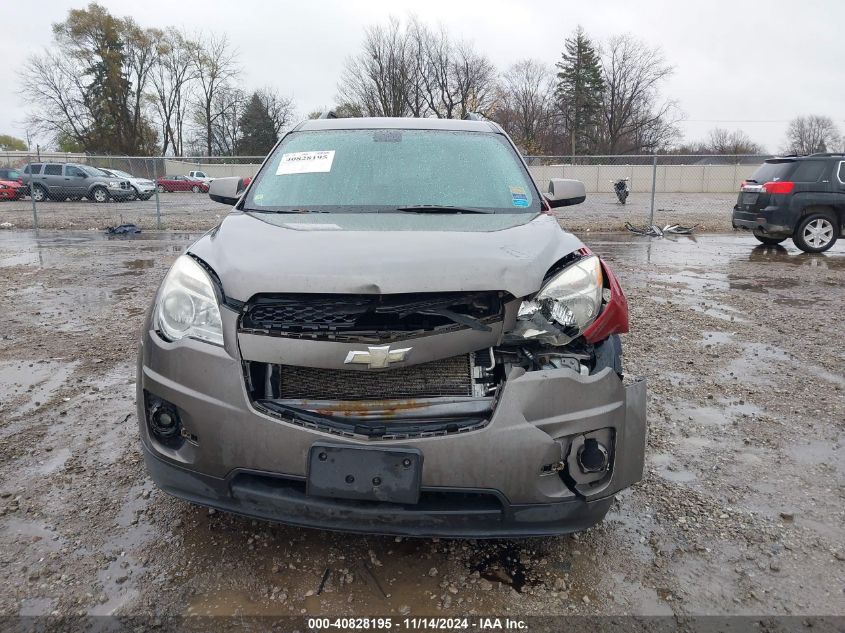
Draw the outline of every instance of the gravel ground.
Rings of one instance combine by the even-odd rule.
[[[154,198],[147,201],[114,202],[98,204],[87,201],[43,202],[37,206],[39,228],[56,229],[101,229],[127,222],[134,223],[145,229],[156,229],[156,203]],[[614,194],[589,194],[584,204],[556,210],[563,224],[573,231],[608,231],[623,230],[626,220],[637,226],[648,224],[651,194],[635,193],[630,195],[625,206],[618,204]],[[736,199],[736,194],[656,194],[654,223],[662,225],[673,222],[688,225],[698,224],[698,231],[731,231],[731,211]],[[211,201],[206,194],[182,193],[161,193],[160,200],[162,229],[204,231],[213,227],[227,211],[227,207]],[[6,223],[16,228],[32,228],[33,215],[31,200],[26,199],[12,202],[0,202],[0,225]]]
[[[0,294],[6,307],[0,362],[0,614],[127,614],[159,618],[184,614],[295,615],[454,614],[845,615],[845,396],[845,351],[830,339],[833,316],[845,312],[845,248],[810,257],[792,248],[763,248],[746,235],[651,240],[628,235],[584,234],[587,243],[610,262],[626,290],[631,310],[631,333],[624,338],[628,375],[648,377],[650,432],[644,481],[620,495],[602,525],[570,537],[490,542],[350,536],[264,523],[196,507],[158,492],[146,476],[138,445],[134,407],[134,361],[142,316],[168,266],[193,237],[189,234],[144,232],[133,239],[107,239],[97,232],[0,231]]]

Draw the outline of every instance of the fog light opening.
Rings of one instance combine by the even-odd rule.
[[[605,471],[608,466],[608,449],[601,443],[593,438],[587,438],[578,451],[577,456],[578,465],[582,472],[587,473],[596,473]]]
[[[167,403],[160,403],[152,409],[150,416],[150,426],[152,431],[155,436],[161,439],[166,440],[172,439],[180,435],[181,428],[181,424],[178,412],[175,407]]]

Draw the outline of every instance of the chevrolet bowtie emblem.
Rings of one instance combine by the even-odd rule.
[[[344,363],[349,364],[365,364],[370,368],[386,368],[392,363],[406,360],[412,348],[404,348],[391,350],[389,345],[383,346],[369,346],[367,351],[349,351],[345,359]]]

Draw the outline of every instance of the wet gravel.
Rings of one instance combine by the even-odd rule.
[[[632,333],[624,337],[627,375],[649,378],[649,439],[645,480],[619,495],[605,522],[587,532],[567,537],[492,542],[353,536],[275,525],[196,507],[163,494],[147,479],[138,447],[134,405],[134,360],[142,316],[168,266],[191,240],[191,234],[145,232],[131,239],[105,238],[97,232],[0,231],[0,292],[6,316],[0,353],[0,614],[128,614],[160,617],[189,614],[521,614],[845,614],[845,348],[840,344],[841,316],[845,310],[845,251],[841,245],[824,256],[803,255],[793,248],[763,248],[745,234],[659,240],[592,232],[583,239],[610,262],[629,297]]]

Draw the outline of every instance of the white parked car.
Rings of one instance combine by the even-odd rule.
[[[210,177],[203,171],[190,171],[186,176],[190,179],[197,180],[203,182],[207,184],[211,182],[214,178]]]
[[[128,180],[131,186],[134,190],[134,195],[136,199],[143,200],[147,200],[155,193],[156,183],[151,180],[133,176],[127,172],[121,170],[98,168],[102,171],[111,176],[123,179]]]

